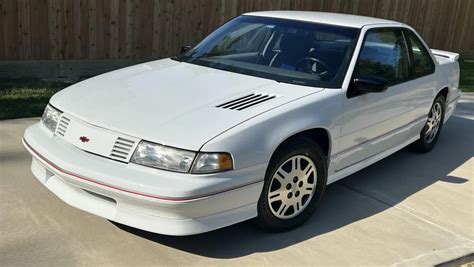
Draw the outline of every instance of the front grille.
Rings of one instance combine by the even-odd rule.
[[[271,95],[258,93],[253,93],[248,95],[232,100],[216,106],[218,108],[236,110],[240,111],[257,105],[272,99],[276,98],[276,96],[275,95]]]
[[[70,122],[70,119],[68,118],[64,115],[62,115],[59,122],[56,130],[56,134],[62,137],[66,134],[67,129]]]
[[[110,157],[117,160],[123,161],[127,161],[129,158],[133,148],[135,144],[135,141],[120,137],[119,136],[116,140],[114,145],[110,153]]]

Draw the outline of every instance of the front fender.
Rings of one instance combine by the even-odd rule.
[[[314,94],[292,101],[260,115],[250,119],[224,132],[210,140],[200,149],[203,151],[223,151],[231,153],[234,159],[234,164],[236,169],[244,168],[259,164],[268,162],[278,146],[287,139],[296,134],[309,129],[318,128],[322,128],[328,131],[331,139],[330,143],[334,145],[334,141],[339,137],[342,119],[342,112],[341,89],[326,89],[318,93]],[[328,151],[333,151],[332,146]]]

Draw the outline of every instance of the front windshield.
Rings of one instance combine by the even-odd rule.
[[[175,59],[180,61],[228,71],[290,83],[301,85],[334,88],[340,87],[359,33],[358,29],[338,26],[274,18],[251,16],[240,16],[228,22],[207,37],[195,47]]]

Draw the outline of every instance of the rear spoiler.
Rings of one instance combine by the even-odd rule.
[[[459,58],[459,54],[457,53],[450,52],[441,50],[433,49],[431,49],[432,53],[436,56],[440,56],[443,57],[448,58],[453,61],[457,61]]]

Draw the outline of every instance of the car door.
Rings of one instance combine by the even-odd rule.
[[[374,28],[367,30],[354,69],[352,78],[374,77],[386,79],[388,86],[388,90],[377,93],[361,93],[351,82],[343,100],[343,122],[339,141],[336,171],[346,168],[393,147],[407,139],[407,131],[404,127],[411,123],[414,117],[413,91],[407,86],[410,70],[408,47],[401,29],[393,27],[386,28]]]

